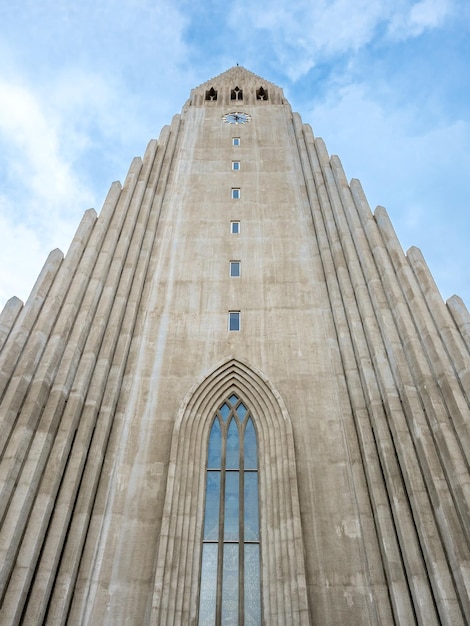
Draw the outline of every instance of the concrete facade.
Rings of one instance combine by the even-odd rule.
[[[148,146],[144,158],[133,160],[124,185],[113,183],[99,216],[87,210],[67,255],[52,251],[26,304],[13,297],[0,316],[0,490],[0,624],[144,625],[197,624],[207,443],[213,413],[229,394],[236,393],[252,410],[258,438],[263,625],[463,625],[470,622],[470,477],[470,314],[456,295],[444,304],[419,250],[412,248],[405,256],[382,206],[372,214],[358,180],[348,183],[339,161],[290,108],[280,88],[238,66],[194,89],[180,114]],[[240,331],[228,331],[228,312],[240,312]],[[240,111],[251,117],[244,123],[229,123],[222,116]],[[240,261],[240,277],[229,276],[229,263]],[[239,222],[239,234],[232,233],[231,222]]]

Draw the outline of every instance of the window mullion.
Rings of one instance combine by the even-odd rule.
[[[227,429],[227,425],[230,421],[230,415],[226,422],[222,422],[222,440],[221,463],[220,494],[219,522],[217,576],[216,616],[216,626],[221,626],[222,610],[222,595],[223,573],[224,532],[225,497],[226,469],[226,451]]]

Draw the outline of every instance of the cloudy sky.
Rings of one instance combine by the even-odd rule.
[[[470,3],[466,0],[242,0],[236,2],[171,0],[37,0],[0,0],[0,307],[13,295],[26,299],[50,249],[58,247],[66,251],[83,212],[90,207],[100,209],[111,181],[124,179],[132,157],[144,154],[145,146],[182,107],[192,88],[238,63],[282,87],[291,104],[325,141],[330,153],[339,155],[349,178],[360,178],[372,208],[379,204],[386,206],[405,250],[414,245],[421,248],[445,300],[456,292],[470,305]]]

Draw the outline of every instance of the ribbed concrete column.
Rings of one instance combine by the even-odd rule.
[[[179,115],[174,120],[171,134],[169,127],[163,130],[158,142],[158,148],[148,182],[144,203],[147,207],[148,222],[144,229],[144,237],[139,253],[130,299],[133,306],[126,309],[125,328],[132,329],[132,334],[127,335],[124,331],[121,343],[127,355],[135,341],[135,331],[136,317],[145,295],[144,282],[147,278],[149,263],[152,257],[151,251],[155,243],[156,233],[170,168],[169,167],[175,149],[179,123]],[[113,465],[118,463],[119,453],[115,459],[109,458],[111,466],[102,472],[101,492],[97,497],[92,514],[90,529],[85,526],[84,531],[88,531],[87,541],[79,572],[74,572],[78,579],[69,618],[78,623],[82,620],[95,619],[88,616],[93,613],[94,595],[97,591],[94,587],[94,581],[99,576],[110,576],[109,572],[99,574],[95,568],[99,570],[106,565],[96,555],[96,543],[101,537],[102,545],[106,544],[106,533],[110,528],[103,529],[102,516],[108,505],[107,498],[113,498],[108,477],[113,481],[114,477]],[[125,378],[120,378],[119,386],[123,404],[117,406],[112,414],[114,422],[114,436],[119,438],[122,421],[122,412],[128,396],[126,391],[135,375],[131,354],[127,363],[127,376],[129,381],[126,387]],[[64,610],[60,608],[72,601],[70,584],[68,580],[67,566],[63,565],[61,569],[60,578],[63,587],[68,586],[68,596],[61,597],[61,587],[58,587],[52,599],[51,610],[57,616]],[[108,402],[112,402],[113,386],[109,380]],[[115,367],[122,377],[123,373],[117,360]],[[151,154],[155,147],[152,143],[147,152]],[[97,615],[98,620],[103,619]]]
[[[469,351],[470,351],[470,315],[464,303],[460,297],[455,295],[447,300],[447,306],[452,317]]]
[[[461,533],[450,493],[444,479],[440,484],[439,477],[443,475],[439,459],[436,453],[435,446],[425,421],[423,419],[420,434],[420,443],[427,441],[422,458],[423,478],[429,485],[431,480],[433,485],[440,498],[440,504],[436,505],[435,501],[431,500],[433,507],[437,506],[446,510],[444,534],[453,536],[452,540],[444,541],[444,549],[447,554],[446,559],[442,561],[441,570],[436,574],[441,577],[447,569],[447,560],[450,554],[453,561],[453,573],[463,566],[460,560],[465,553],[460,551],[461,545],[454,537],[459,537]],[[351,218],[349,225],[353,236],[357,233],[357,250],[361,252],[360,258],[369,286],[369,291],[373,303],[378,289],[380,300],[385,306],[379,305],[382,310],[389,311],[391,306],[386,300],[382,291],[381,283],[377,281],[373,282],[376,272],[374,267],[368,263],[368,246],[363,240],[365,230],[361,227],[354,228],[354,211],[348,214]],[[455,607],[453,612],[451,603],[449,608],[440,607],[441,620],[445,613],[449,611],[448,623],[455,623],[456,617],[460,612],[457,608],[457,601],[455,598]],[[448,445],[453,447],[454,455],[456,451],[455,442],[451,432],[447,432],[447,439]],[[390,331],[393,326],[384,326],[382,330],[384,338],[391,337]],[[407,368],[404,362],[400,367],[400,377],[406,376]],[[455,597],[455,591],[449,586],[450,597]],[[401,349],[398,345],[398,352],[395,351],[395,357],[400,357]],[[436,523],[441,526],[442,522],[437,515]],[[438,543],[435,549],[440,550]],[[338,172],[338,179],[342,173]],[[380,310],[376,304],[376,311]],[[460,557],[454,554],[455,550]],[[413,416],[418,417],[414,411]],[[438,586],[441,593],[442,587]],[[343,184],[342,189],[347,188]],[[408,338],[413,335],[409,333]],[[344,194],[346,199],[348,194]]]
[[[379,462],[376,439],[377,424],[386,423],[381,401],[369,403],[364,398],[358,363],[366,367],[365,376],[371,385],[374,380],[368,355],[358,355],[359,361],[357,361],[351,341],[341,293],[320,206],[325,207],[328,203],[319,163],[316,155],[313,136],[309,127],[301,124],[300,120],[295,120],[297,137],[310,204],[312,208],[312,216],[323,265],[342,363],[347,383],[344,398],[349,397],[352,407],[356,425],[356,431],[362,455],[364,471],[367,481],[372,508],[377,529],[371,528],[372,536],[377,532],[379,549],[382,554],[392,606],[396,617],[406,623],[411,623],[414,614],[396,536],[394,525],[389,513],[389,502],[383,479],[383,472]],[[377,596],[376,612],[380,615],[379,621],[386,623],[393,619],[388,609],[388,598]],[[371,553],[367,558],[375,575],[371,582],[378,583],[381,573],[374,564],[374,558]],[[387,450],[387,438],[377,439]],[[375,425],[373,430],[370,420],[374,416]],[[314,183],[312,171],[316,173]],[[301,145],[306,141],[306,149]],[[368,536],[368,541],[372,541],[372,537]],[[312,607],[313,616],[316,609]],[[382,419],[378,418],[382,412]]]
[[[335,189],[330,171],[329,194],[334,200],[334,214],[329,218],[330,227],[328,235],[339,280],[348,322],[348,329],[359,366],[364,390],[370,407],[384,406],[390,416],[395,411],[399,416],[401,411],[398,404],[392,377],[387,374],[387,358],[380,353],[380,334],[374,329],[372,342],[363,332],[372,332],[370,326],[374,318],[369,299],[360,283],[360,273],[356,270],[353,275],[354,287],[358,290],[353,292],[347,268],[358,263],[350,244],[345,240],[347,260],[344,259],[339,237],[344,240],[348,229],[341,225],[341,211],[340,204],[335,198]],[[394,503],[394,511],[397,533],[405,559],[407,578],[414,601],[415,609],[422,602],[422,619],[428,623],[437,623],[437,618],[432,606],[432,599],[427,588],[427,576],[418,546],[415,529],[411,522],[405,487],[400,484],[401,471],[397,465],[393,442],[387,445],[390,435],[388,423],[382,423],[382,414],[376,410],[373,420],[373,427],[377,432],[377,439],[380,443],[384,475],[389,493],[390,501]],[[322,170],[328,172],[330,167],[328,155],[322,142],[316,139],[315,148],[320,154],[319,158],[322,165]],[[336,217],[340,222],[340,235],[336,234],[333,228]],[[377,345],[371,355],[370,348],[374,341]],[[334,238],[338,238],[338,245],[333,246]],[[383,369],[377,373],[377,366]],[[427,598],[423,602],[423,592]],[[397,607],[403,603],[396,601]],[[403,545],[406,536],[407,546]],[[356,309],[355,303],[362,311]],[[329,210],[326,205],[323,210]],[[390,403],[393,407],[390,411]]]
[[[99,409],[99,419],[95,420],[93,437],[87,450],[87,461],[76,498],[73,518],[72,516],[66,540],[62,548],[64,556],[59,564],[59,569],[55,574],[55,582],[46,562],[43,566],[48,578],[48,587],[54,585],[48,611],[48,620],[55,624],[65,623],[75,584],[82,551],[95,499],[98,481],[102,470],[105,451],[113,421],[125,367],[138,305],[140,299],[142,277],[146,274],[141,267],[149,262],[148,247],[145,242],[154,234],[151,224],[152,218],[156,219],[156,214],[151,213],[145,234],[127,302],[125,312],[113,357],[112,364],[109,370],[103,397],[100,403],[88,398],[85,410]],[[156,147],[152,141],[144,160],[144,167]],[[53,558],[53,541],[48,539],[49,560]],[[66,489],[62,488],[58,498],[70,499]],[[146,196],[151,195],[152,183],[148,182]],[[34,602],[34,594],[42,594],[40,585],[38,591],[33,590],[32,603]],[[54,522],[59,528],[63,522],[57,518]],[[47,600],[47,589],[43,597]]]
[[[0,315],[0,349],[1,351],[14,325],[17,318],[23,307],[23,303],[18,297],[12,297],[7,302]]]
[[[466,461],[470,462],[470,435],[467,424],[470,418],[469,406],[470,392],[470,361],[468,351],[452,320],[432,277],[422,254],[418,248],[412,247],[406,255],[428,306],[429,315],[423,320],[423,324],[427,324],[432,327],[434,321],[435,334],[430,336],[426,346],[435,377],[442,391],[443,397],[456,428],[462,447],[468,454]]]
[[[444,419],[444,425],[446,442],[439,442],[440,449],[445,450],[446,445],[448,446],[450,459],[447,463],[453,463],[450,473],[452,476],[455,472],[458,478],[462,479],[466,474],[467,471],[460,452],[459,447],[455,439],[454,433],[447,426],[447,419]],[[387,293],[395,295],[388,301],[388,306],[391,306],[393,301],[399,312],[400,309],[397,303],[401,300],[398,284],[389,285],[393,271],[388,266],[382,278],[386,285],[390,287]],[[401,315],[397,315],[398,328],[401,330],[403,343],[406,344],[405,337],[412,337],[415,332],[411,320],[406,324]],[[366,201],[359,187],[359,183],[355,183],[356,198],[358,206],[364,206],[363,216],[370,209],[366,208]],[[381,254],[381,246],[377,244],[376,233],[372,233],[372,229],[370,226],[366,231],[372,239],[372,244],[377,255]],[[413,356],[409,356],[411,366],[414,371],[420,371],[422,361],[414,359]],[[434,379],[432,382],[427,382],[426,389],[427,393],[431,394],[431,385],[435,385]],[[436,361],[440,358],[446,359],[447,355],[441,352],[440,356],[436,354],[434,360]],[[435,453],[432,452],[435,466],[439,467],[439,461]],[[433,407],[435,411],[438,404],[437,399],[433,401]],[[447,375],[453,380],[453,374],[450,370]],[[433,480],[435,482],[438,476],[434,473]],[[364,228],[368,225],[364,217]],[[406,320],[406,309],[402,312]],[[426,321],[432,326],[431,320]],[[459,471],[459,457],[461,458]],[[387,303],[385,303],[385,311],[387,307]],[[444,493],[448,488],[444,487]],[[419,328],[417,332],[422,332]],[[438,375],[434,375],[433,379]]]
[[[63,358],[59,376],[49,397],[40,428],[49,434],[49,438],[45,440],[36,436],[28,456],[23,473],[28,476],[28,486],[25,492],[25,506],[28,499],[27,493],[39,487],[38,481],[42,479],[45,494],[37,500],[32,518],[35,519],[34,528],[30,528],[16,559],[16,569],[23,571],[23,575],[17,576],[15,587],[11,592],[13,597],[18,591],[19,579],[28,587],[32,576],[29,569],[24,569],[23,559],[34,562],[39,553],[62,474],[69,452],[72,439],[79,419],[86,390],[90,382],[98,350],[113,301],[113,293],[106,293],[104,298],[99,298],[108,280],[109,291],[115,292],[118,278],[122,271],[123,255],[128,245],[128,239],[120,236],[123,225],[128,221],[126,233],[132,233],[136,210],[126,210],[133,195],[141,165],[140,159],[134,161],[124,189],[105,237],[102,249],[95,267],[95,278],[90,281],[87,291],[91,305],[91,310],[96,309],[96,314],[88,319],[94,323],[90,328],[74,382],[75,390],[68,397],[67,405],[63,411],[63,388],[67,388],[66,377],[69,366]],[[49,466],[50,478],[42,478],[49,453],[52,457]],[[57,419],[62,413],[61,422],[65,428],[58,431],[58,437],[54,440],[58,424]],[[80,336],[87,328],[87,324],[74,326]],[[15,498],[17,502],[23,490],[16,488]],[[102,259],[103,271],[96,271]],[[14,546],[13,541],[9,547],[9,554]],[[8,595],[4,603],[7,605]]]
[[[354,214],[353,205],[344,190],[349,188],[340,180],[345,178],[338,160],[332,158],[332,163],[339,185],[337,186],[330,168],[326,151],[323,144],[317,140],[316,145],[326,177],[328,192],[332,202],[334,219],[337,223],[341,245],[345,255],[348,272],[344,272],[345,277],[342,285],[343,293],[348,293],[348,273],[351,279],[355,297],[347,301],[349,312],[363,321],[361,325],[364,329],[367,343],[373,359],[381,363],[375,369],[383,389],[389,387],[382,399],[393,408],[392,413],[397,419],[402,411],[398,400],[396,390],[387,362],[369,291],[361,268],[367,261],[370,252],[368,246],[359,245],[361,250],[360,259],[357,254],[353,240],[354,236],[361,235],[361,230],[356,229],[353,224],[348,224],[347,220],[353,220]],[[418,530],[424,524],[432,527],[434,523],[432,513],[421,478],[416,471],[413,445],[409,437],[405,436],[406,428],[400,431],[399,443],[403,454],[401,465],[407,479],[414,484],[410,491],[413,495],[410,500],[414,506],[414,514],[418,519]],[[457,603],[451,579],[447,570],[445,557],[440,542],[431,540],[429,534],[422,534],[420,540],[426,544],[429,552],[427,566],[439,587],[445,588],[450,604]],[[433,610],[428,607],[422,607],[423,615],[428,620],[437,620]],[[446,617],[441,614],[441,618],[447,619],[448,624],[454,623],[452,613]],[[416,594],[416,604],[422,602],[422,590]],[[342,201],[337,197],[338,190],[343,191]],[[340,265],[345,261],[339,260],[338,271],[342,273]],[[357,301],[358,312],[353,306]],[[403,420],[403,416],[397,420],[398,424]],[[351,331],[354,337],[355,332],[352,327]],[[416,408],[420,407],[415,399]]]
[[[56,263],[61,263],[56,279],[50,290],[50,294],[41,311],[36,327],[29,337],[28,342],[18,361],[13,375],[0,407],[5,416],[5,422],[10,428],[18,417],[17,426],[24,427],[21,421],[21,415],[18,419],[20,406],[25,402],[25,394],[34,395],[28,390],[28,386],[34,378],[38,380],[43,392],[42,404],[53,377],[60,358],[60,352],[51,359],[43,355],[65,298],[66,298],[70,284],[94,224],[96,217],[95,211],[91,209],[85,213],[69,251],[62,264],[63,254],[59,251],[53,251],[57,258]],[[6,427],[0,439],[0,448],[4,446],[10,430]],[[27,412],[29,428],[34,429],[34,415]],[[63,348],[67,335],[59,331],[59,340]],[[41,405],[41,400],[33,400],[37,411]],[[73,323],[74,316],[66,319],[69,325]]]
[[[330,297],[331,307],[335,320],[337,335],[346,376],[348,383],[348,392],[353,408],[353,413],[356,419],[356,427],[361,446],[369,446],[373,441],[373,436],[368,423],[367,409],[364,413],[365,406],[361,390],[358,368],[350,340],[348,324],[345,315],[343,295],[340,290],[340,285],[335,278],[336,272],[330,248],[329,240],[323,225],[320,210],[315,210],[315,205],[312,215],[314,220],[317,237],[321,233],[322,244],[320,248],[325,269],[325,274]],[[367,447],[367,454],[368,464],[364,463],[364,467],[369,486],[372,501],[380,500],[383,490],[380,467],[375,466],[376,451]],[[319,194],[321,207],[325,211],[329,203],[314,146],[312,132],[305,132],[312,169],[316,172],[315,181]],[[396,595],[400,583],[394,582],[390,587],[392,591],[392,602],[395,606],[395,610],[407,614],[406,603],[407,593],[402,597],[402,590]],[[394,534],[389,536],[384,544],[393,550]],[[378,520],[382,517],[384,526],[390,523],[390,518],[378,514]],[[371,364],[368,357],[363,365]],[[381,610],[383,605],[379,605],[378,609]],[[386,622],[388,617],[381,618]],[[369,560],[373,562],[370,555]]]
[[[110,286],[118,285],[115,295],[107,295],[105,287],[100,305],[104,302],[112,306],[106,325],[103,338],[80,417],[77,431],[67,463],[62,472],[62,479],[54,512],[38,566],[25,617],[32,622],[39,622],[44,616],[49,598],[49,594],[56,576],[57,554],[61,553],[73,507],[82,478],[83,469],[88,456],[92,437],[95,433],[99,408],[102,401],[118,341],[122,334],[122,325],[142,246],[142,242],[148,223],[152,192],[148,193],[148,180],[155,152],[155,144],[147,152],[132,201],[137,218],[135,222],[123,226],[123,230],[130,233],[128,247],[126,247],[126,238],[121,236],[115,254],[116,273],[111,266],[107,281]],[[65,566],[77,568],[77,564],[68,562]],[[76,380],[77,387],[87,388]],[[97,317],[106,317],[100,315],[100,306],[97,312]],[[121,265],[125,257],[125,264],[122,270]],[[144,190],[147,197],[142,201]],[[73,391],[69,398],[73,399]],[[109,428],[104,431],[109,433]]]
[[[443,300],[420,250],[412,246],[407,255],[428,306],[428,310],[434,321],[436,330],[440,336],[444,347],[449,357],[449,364],[457,376],[463,389],[468,404],[470,400],[470,366],[469,351],[456,327],[451,315]]]
[[[63,253],[57,249],[50,253],[28,299],[21,312],[0,355],[0,400],[3,398],[7,384],[12,385],[11,378],[26,343],[30,339],[30,335],[43,306],[46,297],[52,285],[63,260]],[[34,366],[36,351],[30,347],[29,372],[31,377],[31,370]],[[46,332],[39,323],[40,333]],[[0,451],[3,446],[0,440]]]
[[[436,522],[441,526],[441,533],[435,533],[436,537],[441,537],[446,554],[446,559],[438,566],[442,573],[447,569],[447,559],[452,561],[452,573],[456,578],[455,582],[463,596],[461,600],[466,606],[465,577],[461,556],[456,555],[455,551],[460,541],[455,507],[441,465],[441,460],[448,463],[455,462],[460,463],[458,449],[456,458],[453,452],[443,457],[444,448],[438,457],[434,436],[437,427],[430,428],[428,418],[436,419],[434,405],[429,403],[426,393],[436,402],[436,408],[440,403],[439,397],[436,393],[436,383],[426,371],[429,365],[422,352],[413,322],[409,317],[409,308],[396,305],[405,299],[398,291],[394,304],[395,320],[405,325],[402,332],[406,339],[403,346],[411,363],[415,378],[410,382],[404,382],[401,392],[414,439],[421,470],[431,497]],[[396,284],[395,290],[400,290],[406,280],[410,270],[397,239],[384,210],[379,207],[376,211],[376,220],[390,257],[393,261],[395,270],[400,279]],[[449,613],[451,619],[457,620],[457,616],[461,610],[456,599],[452,600],[453,593],[449,590],[450,596],[443,596],[442,587],[436,583],[435,591],[442,620]],[[439,427],[449,446],[454,447],[455,443],[444,418]],[[418,309],[424,307],[423,302],[409,295],[413,292],[408,289],[406,303],[414,307],[415,317]],[[410,389],[422,389],[419,404],[408,405]],[[429,551],[430,547],[428,537],[423,532],[421,540],[425,557],[436,562]],[[389,284],[387,276],[392,276],[396,272],[384,269],[383,281],[385,285]],[[421,522],[417,519],[418,529],[429,528]],[[426,411],[423,415],[421,402],[424,402]],[[402,367],[399,371],[401,377],[406,370]],[[445,510],[445,515],[439,515],[441,510]],[[411,484],[409,488],[411,494]]]
[[[1,473],[1,487],[3,495],[0,499],[0,507],[4,511],[8,504],[9,494],[15,482],[28,449],[40,414],[44,407],[45,399],[53,379],[54,373],[60,353],[51,359],[46,354],[42,355],[50,330],[57,322],[56,317],[65,296],[71,277],[68,271],[72,271],[80,257],[94,221],[94,211],[90,210],[79,227],[77,240],[71,245],[70,251],[52,288],[51,293],[41,312],[41,322],[28,343],[28,351],[17,365],[17,372],[13,378],[0,408],[5,416],[5,427],[2,431],[2,444],[6,444],[11,427],[16,421],[16,429],[13,435],[8,441],[8,446],[5,450]],[[66,338],[59,333],[59,340],[64,344]],[[34,363],[37,363],[37,372],[34,378]],[[28,385],[33,377],[33,383],[28,390]],[[23,397],[27,389],[29,398]],[[52,338],[49,346],[55,342]],[[68,323],[73,323],[73,317]]]

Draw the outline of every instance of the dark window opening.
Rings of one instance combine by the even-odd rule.
[[[231,92],[231,100],[243,100],[243,92],[237,85]]]
[[[217,92],[212,86],[207,92],[206,90],[205,100],[208,101],[216,101],[217,99]]]
[[[268,91],[262,87],[256,91],[256,96],[257,100],[268,100]]]

